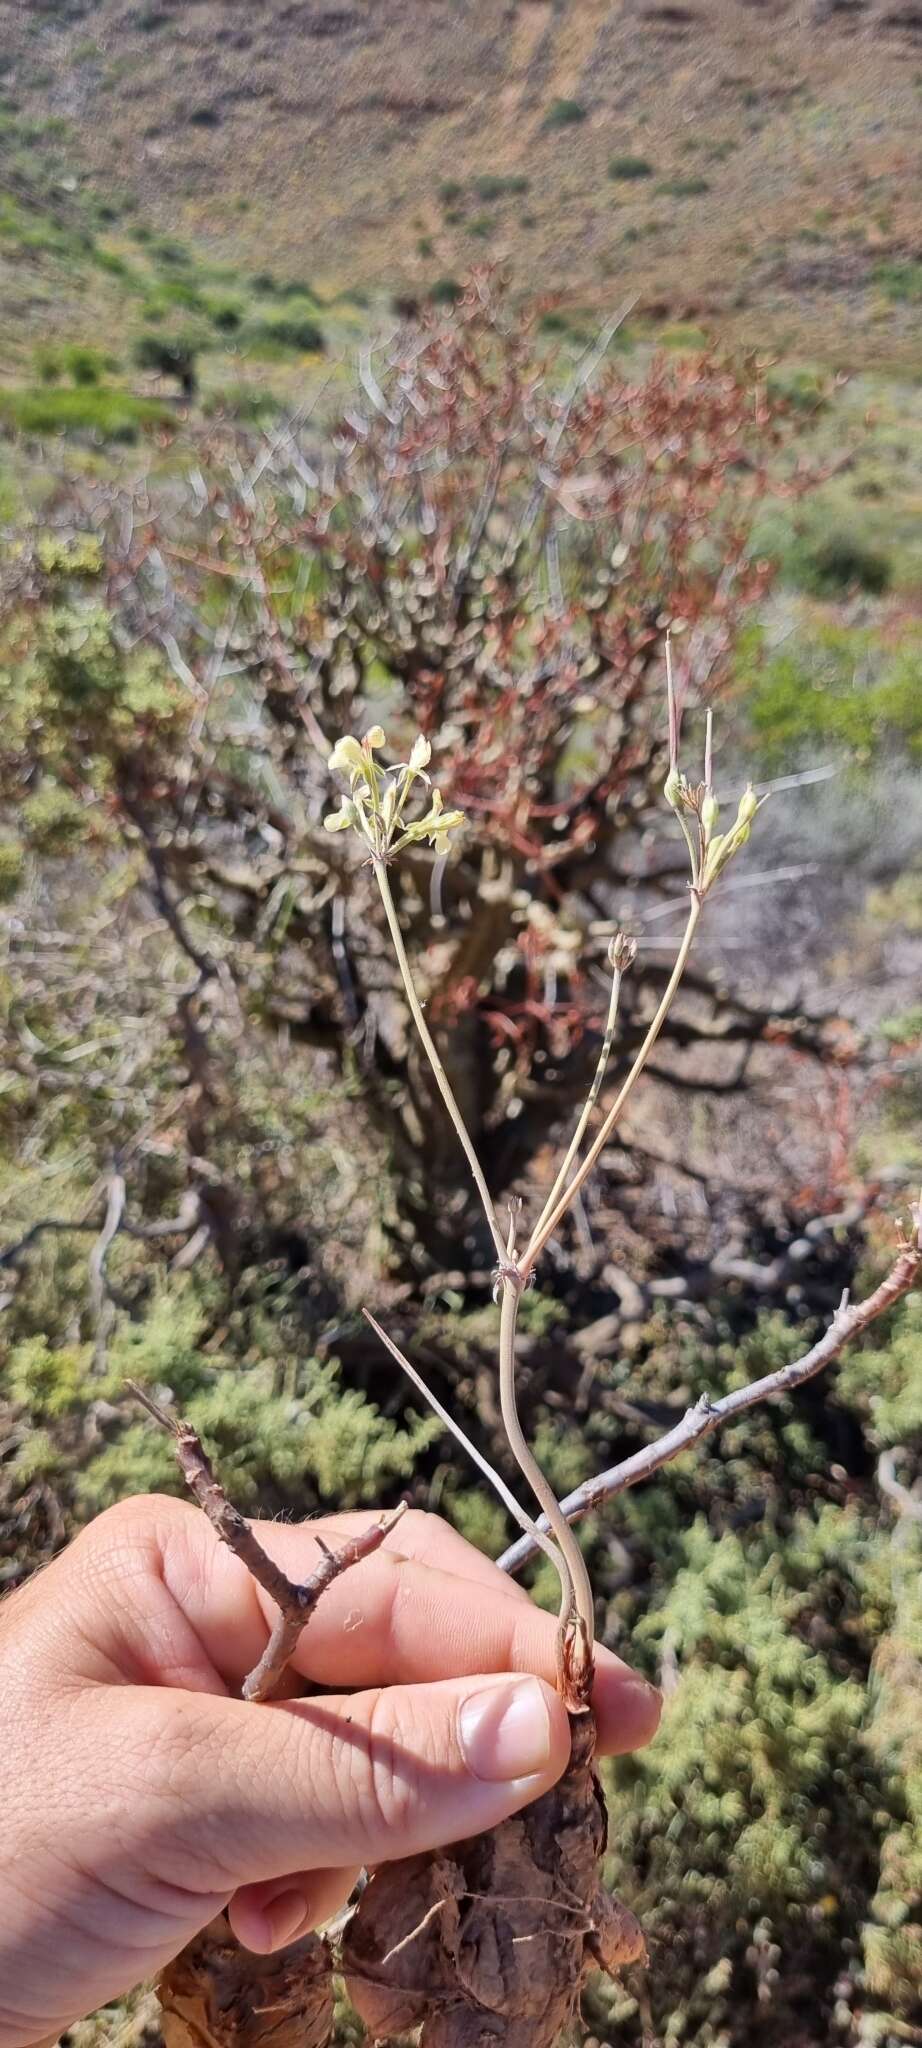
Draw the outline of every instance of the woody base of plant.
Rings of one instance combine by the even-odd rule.
[[[596,1731],[590,1711],[571,1717],[572,1747],[568,1770],[550,1791],[497,1828],[440,1851],[380,1867],[365,1888],[343,1938],[342,1965],[350,1998],[373,2038],[391,2038],[421,2026],[420,2048],[480,2048],[483,2042],[502,2042],[505,2048],[550,2048],[576,2015],[584,1978],[599,1968],[613,1973],[645,1956],[640,1924],[601,1885],[601,1860],[606,1845],[607,1819],[602,1789],[592,1763]]]

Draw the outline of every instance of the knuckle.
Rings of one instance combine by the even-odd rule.
[[[395,1533],[395,1546],[400,1547],[401,1528],[405,1533],[405,1538],[411,1536],[414,1554],[425,1560],[427,1550],[436,1551],[440,1542],[450,1531],[450,1526],[444,1518],[430,1510],[411,1508],[403,1517]]]
[[[402,1727],[389,1692],[383,1692],[373,1700],[367,1722],[367,1742],[363,1752],[351,1749],[352,1781],[369,1840],[389,1842],[408,1834],[422,1797],[423,1780],[431,1763],[431,1744],[427,1741],[425,1722],[409,1731]]]

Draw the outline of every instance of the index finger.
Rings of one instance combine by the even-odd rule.
[[[432,1518],[407,1516],[388,1541],[407,1543],[402,1554],[386,1545],[335,1580],[325,1591],[298,1642],[291,1665],[309,1684],[344,1689],[428,1682],[493,1671],[525,1671],[553,1682],[556,1670],[557,1619],[538,1608],[488,1560]],[[277,1610],[203,1517],[194,1513],[171,1521],[170,1541],[164,1552],[164,1577],[216,1669],[228,1684],[238,1686],[262,1655]],[[597,1646],[594,1702],[602,1751],[613,1754],[639,1747],[654,1735],[659,1716],[659,1694],[611,1652]],[[331,1521],[294,1527],[266,1523],[253,1525],[265,1548],[291,1579],[305,1579],[317,1558],[316,1535],[335,1543],[368,1518],[338,1517]],[[411,1544],[450,1560],[450,1567],[408,1554]]]

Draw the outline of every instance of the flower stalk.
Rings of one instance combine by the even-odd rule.
[[[516,1208],[504,1236],[489,1188],[426,1018],[406,951],[389,877],[390,862],[407,846],[428,842],[439,856],[447,855],[464,818],[460,811],[447,811],[427,772],[432,750],[426,737],[418,734],[407,761],[390,768],[376,758],[386,743],[382,728],[375,726],[360,740],[350,735],[339,740],[328,765],[349,782],[338,809],[323,820],[326,831],[356,830],[372,867],[412,1019],[472,1175],[497,1255],[496,1296],[499,1303],[499,1392],[502,1420],[512,1455],[540,1507],[548,1535],[518,1508],[515,1515],[556,1566],[561,1587],[558,1639],[558,1684],[570,1711],[585,1709],[591,1694],[594,1606],[591,1584],[580,1546],[524,1435],[518,1413],[515,1346],[519,1303],[540,1255],[598,1161],[653,1051],[684,973],[706,897],[737,852],[746,844],[760,803],[749,786],[739,800],[735,822],[719,834],[720,803],[713,786],[711,717],[708,713],[703,782],[692,786],[678,765],[681,713],[674,688],[671,649],[667,643],[670,762],[663,796],[679,823],[689,855],[689,910],[684,934],[665,990],[628,1073],[583,1158],[580,1154],[604,1081],[616,1029],[622,979],[636,952],[634,942],[619,932],[611,945],[612,984],[602,1046],[593,1079],[561,1166],[523,1251],[516,1249]],[[425,1394],[425,1386],[386,1335],[383,1340]],[[419,786],[424,790],[424,810],[416,819],[406,815]],[[478,1454],[478,1465],[497,1480]],[[507,1489],[497,1486],[508,1506]]]

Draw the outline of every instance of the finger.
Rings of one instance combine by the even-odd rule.
[[[420,1683],[488,1671],[532,1672],[551,1682],[555,1678],[557,1621],[527,1599],[511,1598],[504,1575],[475,1552],[486,1571],[474,1582],[382,1548],[329,1585],[301,1636],[293,1658],[294,1668],[313,1684],[338,1687]],[[182,1554],[164,1553],[164,1576],[225,1683],[237,1688],[262,1655],[277,1610],[201,1516],[192,1513],[176,1528]],[[659,1694],[615,1655],[598,1647],[594,1698],[600,1751],[618,1755],[642,1746],[656,1733],[661,1705]],[[304,1551],[317,1525],[296,1528],[260,1523],[259,1539],[291,1578],[304,1575],[312,1566]]]
[[[109,1855],[162,1876],[166,1867],[182,1873],[183,1889],[228,1895],[240,1886],[307,1870],[394,1860],[489,1829],[547,1789],[564,1770],[570,1747],[569,1719],[554,1689],[537,1679],[481,1675],[420,1686],[400,1686],[266,1707],[217,1696],[136,1687],[102,1688],[85,1696],[85,1710],[96,1716],[108,1784],[122,1784],[142,1753],[146,1763],[126,1832],[115,1830]],[[98,1873],[115,1889],[119,1874],[108,1866]]]
[[[360,1874],[360,1865],[341,1870],[329,1869],[297,1872],[264,1882],[241,1887],[230,1901],[228,1913],[233,1932],[243,1946],[257,1953],[268,1953],[287,1945],[329,1920],[347,1903]]]
[[[266,1617],[250,1575],[221,1542],[209,1521],[193,1504],[163,1495],[136,1496],[107,1510],[77,1537],[55,1564],[63,1611],[51,1622],[41,1587],[27,1585],[14,1598],[34,1602],[33,1637],[54,1668],[62,1662],[88,1682],[164,1683],[188,1690],[215,1692],[238,1685],[259,1660],[266,1641]],[[403,1554],[426,1555],[471,1581],[510,1587],[493,1564],[436,1516],[410,1511],[385,1541],[385,1547],[403,1532]],[[370,1511],[291,1527],[262,1523],[252,1525],[292,1580],[308,1577],[319,1559],[318,1537],[335,1544],[380,1518]],[[66,1624],[79,1611],[86,1624],[77,1630]],[[527,1596],[518,1588],[516,1598],[529,1605]]]

